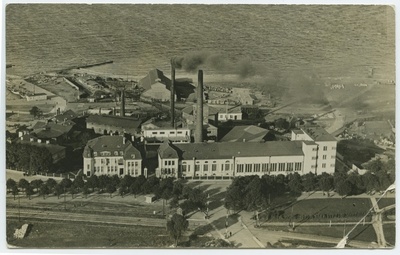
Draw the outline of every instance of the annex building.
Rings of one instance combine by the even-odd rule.
[[[89,177],[92,175],[117,175],[121,177],[126,175],[137,176],[142,175],[142,157],[140,151],[134,147],[132,143],[123,136],[103,136],[96,138],[89,141],[86,146],[83,153],[83,162],[84,160],[83,173]]]
[[[266,174],[275,175],[281,174],[285,175],[296,172],[302,175],[311,172],[317,174],[325,172],[329,174],[333,174],[335,170],[336,147],[337,141],[323,129],[319,127],[305,127],[307,128],[292,131],[292,141],[274,141],[259,143],[238,142],[206,143],[182,144],[172,144],[169,142],[165,142],[158,148],[158,167],[156,170],[156,176],[164,178],[168,177],[183,178],[216,177],[229,178],[237,176],[256,175],[262,176]]]

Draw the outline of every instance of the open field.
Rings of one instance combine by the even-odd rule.
[[[327,236],[339,238],[342,238],[345,231],[346,235],[352,228],[355,225],[346,225],[346,227],[342,226],[297,226],[295,230],[296,233],[312,234],[314,235]],[[349,244],[351,247],[351,241],[352,239],[360,241],[372,242],[376,242],[376,235],[372,225],[368,224],[363,226],[361,224],[350,234],[349,239],[350,240]],[[270,230],[279,231],[289,231],[289,228],[286,226],[266,226],[265,228]],[[389,225],[394,225],[393,223]]]
[[[7,219],[7,242],[11,245],[26,248],[138,248],[145,247],[158,248],[167,247],[172,244],[170,237],[166,234],[165,228],[156,227],[130,226],[103,224],[95,224],[89,223],[84,225],[81,223],[52,221],[30,220],[25,220],[19,223],[17,219]],[[13,234],[15,229],[25,223],[29,223],[33,225],[28,237],[22,239],[14,239]]]

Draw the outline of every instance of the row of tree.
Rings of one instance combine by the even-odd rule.
[[[326,173],[319,175],[309,173],[301,176],[297,173],[290,174],[286,176],[281,174],[275,176],[265,175],[260,178],[259,176],[248,176],[235,178],[227,190],[225,201],[225,207],[230,210],[237,211],[241,210],[254,211],[268,207],[271,203],[271,199],[283,193],[288,192],[296,196],[301,194],[301,192],[321,191],[326,192],[329,197],[329,192],[334,190],[340,195],[355,195],[368,192],[384,190],[394,182],[394,176],[387,172],[383,166],[378,172],[370,171],[362,175],[355,173],[350,173],[336,172],[333,176]]]

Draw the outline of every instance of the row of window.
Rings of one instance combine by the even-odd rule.
[[[94,153],[93,152],[94,156],[98,156],[98,154],[101,156],[111,156],[112,154],[112,153],[108,151],[104,151],[99,153],[95,152]],[[119,156],[117,155],[123,156],[123,151],[114,151],[114,156]]]
[[[301,171],[302,169],[302,163],[300,162],[297,162],[293,163],[262,163],[250,164],[252,163],[244,164],[238,164],[237,167],[237,172],[240,173],[246,172],[247,173],[256,172],[260,172],[289,171]]]
[[[167,132],[163,131],[152,131],[152,133],[153,135],[158,134],[164,134]],[[176,133],[179,134],[183,134],[183,131],[177,131]],[[176,131],[170,131],[169,134],[175,134],[175,132]],[[188,131],[185,131],[186,136],[188,133]]]
[[[164,163],[165,166],[174,166],[175,165],[175,161],[173,160],[165,160]]]

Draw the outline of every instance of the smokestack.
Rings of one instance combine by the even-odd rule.
[[[171,59],[171,85],[170,89],[171,95],[170,101],[171,115],[171,124],[172,128],[175,128],[175,102],[174,104],[175,96],[175,65],[174,67],[173,59]]]
[[[120,116],[124,117],[125,115],[125,90],[123,89],[121,93],[121,106],[120,110],[121,108]]]
[[[199,143],[204,141],[203,140],[203,72],[202,70],[198,70],[198,77],[197,96],[197,114],[196,118],[195,135],[195,142]]]

